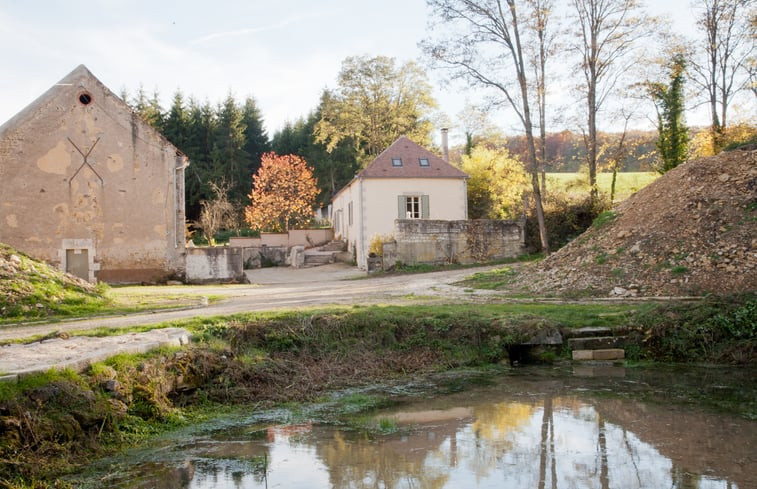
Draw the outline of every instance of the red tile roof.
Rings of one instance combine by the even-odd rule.
[[[443,160],[443,159],[410,140],[406,136],[401,136],[356,176],[360,178],[467,178],[467,174]],[[400,158],[403,166],[393,166],[394,158]],[[428,159],[429,166],[421,166],[419,161],[423,158]]]

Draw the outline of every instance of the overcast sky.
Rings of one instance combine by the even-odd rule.
[[[341,62],[347,56],[364,54],[393,56],[400,62],[419,59],[418,41],[426,35],[427,11],[424,0],[269,0],[225,1],[57,0],[0,0],[0,45],[2,64],[0,79],[0,123],[7,120],[81,63],[117,94],[125,87],[132,93],[142,84],[149,93],[158,88],[165,107],[178,87],[186,94],[215,104],[231,91],[239,101],[249,95],[257,100],[270,136],[287,121],[293,121],[316,107],[323,87],[334,87]],[[477,95],[458,88],[442,88],[436,72],[429,76],[441,110],[454,118],[467,98],[476,103]],[[693,22],[687,0],[656,0],[652,9],[655,14],[670,13],[677,30],[687,30]],[[497,122],[506,129],[517,127],[504,113]]]

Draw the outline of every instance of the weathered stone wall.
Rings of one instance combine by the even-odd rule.
[[[432,264],[457,263],[476,263],[520,256],[523,252],[525,243],[524,223],[519,221],[487,220],[435,220],[404,219],[395,221],[394,242],[383,246],[385,268],[393,266],[397,261],[407,264],[427,263]]]
[[[5,242],[30,255],[91,281],[122,282],[155,282],[182,276],[184,267],[184,168],[187,160],[164,138],[140,119],[129,107],[81,66],[0,128],[0,242]],[[83,259],[76,270],[67,270],[73,263],[74,253]]]
[[[186,282],[191,283],[203,283],[225,281],[233,281],[242,282],[246,280],[244,270],[244,257],[242,248],[220,247],[187,248],[186,265]]]
[[[305,230],[291,230],[287,233],[262,233],[260,238],[246,237],[229,237],[229,245],[233,247],[244,247],[244,248],[265,246],[272,247],[282,247],[303,246],[308,248],[323,245],[332,240],[334,234],[332,229],[309,229]]]

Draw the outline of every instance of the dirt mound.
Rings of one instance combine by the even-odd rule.
[[[541,263],[530,277],[533,281],[529,287],[534,293],[557,294],[674,296],[712,293],[723,294],[757,290],[757,151],[738,150],[688,162],[674,169],[598,218],[589,230]]]
[[[0,243],[0,318],[27,318],[44,317],[51,314],[65,314],[85,309],[87,305],[106,302],[94,285],[49,266],[19,252],[7,245]]]

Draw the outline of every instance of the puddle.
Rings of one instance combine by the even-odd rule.
[[[702,381],[712,378],[710,390],[718,393],[740,387],[743,395],[744,379],[755,379],[755,371],[690,370],[644,371],[588,371],[582,368],[576,372],[529,368],[500,376],[491,383],[436,397],[414,398],[392,408],[372,412],[369,418],[393,433],[388,434],[303,421],[296,424],[246,423],[208,433],[174,440],[116,461],[81,486],[131,489],[164,488],[218,489],[261,488],[470,488],[604,489],[608,488],[739,489],[757,488],[757,421],[715,412],[695,400],[677,401],[683,391],[703,392]],[[747,399],[755,394],[753,382],[747,384]]]

